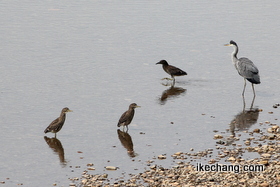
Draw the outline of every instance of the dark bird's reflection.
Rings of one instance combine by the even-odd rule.
[[[121,143],[127,150],[128,155],[132,158],[138,155],[134,152],[132,139],[130,135],[126,132],[122,131],[119,129],[117,130],[118,136],[118,137]]]
[[[175,87],[175,84],[172,84],[167,90],[163,91],[163,92],[160,98],[160,104],[163,105],[165,104],[167,100],[173,97],[177,97],[182,94],[186,92],[186,89],[179,87]]]
[[[62,167],[65,167],[67,165],[67,161],[65,160],[64,153],[64,149],[59,139],[55,138],[57,137],[50,138],[46,136],[44,136],[44,138],[46,142],[49,146],[54,152],[56,154],[58,154],[60,162]]]

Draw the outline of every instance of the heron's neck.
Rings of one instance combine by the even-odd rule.
[[[234,63],[237,59],[238,61],[237,55],[238,51],[238,47],[234,45],[233,48],[234,46],[234,51],[232,53],[232,60]]]

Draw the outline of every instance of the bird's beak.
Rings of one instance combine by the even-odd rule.
[[[161,63],[159,62],[157,62],[156,65]]]
[[[138,106],[137,104],[136,108],[140,108],[142,106]]]
[[[231,46],[231,44],[224,44],[224,46]]]
[[[73,110],[69,110],[66,112],[73,112]]]

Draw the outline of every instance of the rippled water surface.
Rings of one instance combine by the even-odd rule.
[[[223,136],[229,136],[232,121],[237,117],[241,122],[245,115],[251,120],[236,128],[242,130],[260,128],[259,122],[270,121],[277,124],[278,109],[271,108],[273,104],[279,102],[279,34],[279,19],[278,0],[268,4],[263,1],[236,1],[232,2],[220,1],[185,1],[179,2],[157,1],[46,1],[39,2],[23,1],[1,1],[0,6],[0,55],[0,82],[1,154],[0,181],[5,181],[6,186],[16,186],[20,184],[27,186],[50,186],[55,183],[59,186],[68,186],[72,177],[80,177],[88,163],[93,163],[95,170],[90,171],[91,174],[106,173],[105,166],[115,166],[120,168],[116,171],[109,171],[109,179],[143,171],[147,166],[146,161],[163,154],[167,155],[167,160],[155,160],[156,164],[171,167],[174,163],[170,155],[179,151],[188,152],[192,148],[196,151],[215,148],[214,134],[225,132]],[[234,39],[240,46],[239,57],[245,56],[251,59],[260,70],[261,84],[255,86],[257,95],[252,108],[261,108],[262,112],[243,112],[243,101],[241,94],[243,87],[243,79],[238,75],[231,62],[230,54],[233,49],[222,45]],[[177,78],[174,86],[162,78],[168,77],[160,65],[154,64],[164,58],[171,64],[179,67],[187,72],[187,76]],[[68,113],[64,127],[54,139],[54,134],[43,134],[44,129],[59,115],[62,108],[67,106],[75,112]],[[118,130],[117,123],[119,118],[133,101],[142,107],[136,109],[136,113],[127,133]],[[245,95],[246,111],[250,107],[253,97],[250,84],[248,84]],[[248,136],[240,131],[241,139],[239,145]],[[257,154],[245,154],[246,159],[258,156]]]

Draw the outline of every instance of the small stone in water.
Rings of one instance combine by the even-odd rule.
[[[117,170],[117,167],[113,166],[106,166],[106,168],[105,166],[106,170]]]
[[[218,134],[216,135],[214,135],[214,139],[222,139],[224,137],[222,135]]]
[[[166,159],[166,156],[162,155],[160,155],[159,154],[158,159]]]

